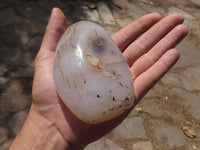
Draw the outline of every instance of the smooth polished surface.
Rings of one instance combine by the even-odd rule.
[[[70,26],[65,32],[61,38],[57,47],[54,63],[54,78],[58,94],[70,110],[81,120],[87,123],[95,124],[109,120],[121,114],[126,110],[132,107],[134,103],[133,84],[131,74],[127,63],[121,52],[109,36],[102,27],[92,22],[86,21],[81,21]]]

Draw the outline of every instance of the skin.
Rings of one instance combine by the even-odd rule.
[[[55,149],[59,150],[78,149],[83,149],[88,144],[102,137],[116,127],[128,115],[131,110],[112,120],[102,123],[94,125],[85,124],[73,115],[70,111],[62,102],[56,92],[53,77],[53,64],[56,47],[61,36],[66,29],[66,21],[63,12],[57,8],[53,8],[51,16],[40,49],[35,60],[35,72],[32,91],[32,95],[33,99],[31,108],[27,118],[21,130],[10,147],[10,150],[31,150],[29,149],[37,150],[44,149],[48,150]],[[134,90],[136,102],[138,102],[175,63],[178,59],[180,54],[174,47],[186,36],[188,31],[186,26],[182,25],[184,20],[182,15],[176,13],[168,16],[162,19],[160,15],[156,13],[151,13],[140,18],[113,35],[112,38],[123,53],[130,67],[134,84]]]

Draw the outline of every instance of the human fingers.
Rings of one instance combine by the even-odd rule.
[[[35,62],[35,72],[33,86],[33,96],[38,95],[38,92],[41,92],[47,89],[48,88],[44,89],[46,88],[48,82],[49,87],[52,87],[53,83],[53,67],[54,53],[58,42],[61,36],[65,30],[66,28],[66,22],[65,17],[63,13],[60,9],[56,8],[54,8],[50,17],[49,23],[48,23],[44,37],[42,43],[41,47],[36,57]],[[43,94],[45,93],[47,92],[43,92]]]
[[[130,69],[132,73],[133,79],[133,80],[142,73],[154,64],[166,51],[170,49],[175,47],[187,34],[188,31],[186,26],[184,25],[178,25],[162,39],[150,50],[134,62]]]
[[[134,83],[134,87],[135,93],[136,102],[141,98],[155,85],[157,81],[159,81],[170,68],[175,64],[178,59],[180,55],[178,51],[176,49],[172,49],[170,50],[169,50],[164,54],[162,56],[156,63],[143,73],[135,79]]]
[[[45,60],[50,57],[54,57],[54,53],[56,49],[57,44],[61,36],[66,29],[66,21],[65,17],[63,13],[60,9],[56,8],[53,8],[52,11],[49,21],[48,25],[47,25],[44,37],[42,42],[41,47],[35,60],[35,66],[37,67],[38,63],[39,65],[42,60]]]
[[[53,7],[52,12],[48,25],[47,25],[43,41],[42,40],[41,50],[55,51],[57,44],[64,31],[66,30],[66,20],[65,16],[62,11],[58,8],[54,8]]]
[[[128,45],[144,32],[152,26],[161,19],[161,16],[159,14],[155,13],[150,13],[152,14],[148,14],[144,16],[143,16],[130,24],[123,28],[112,36],[112,38],[119,48],[119,49],[123,51]]]
[[[147,52],[158,42],[175,27],[183,22],[184,20],[183,16],[177,13],[173,14],[172,14],[164,18],[157,23],[145,33],[143,35],[130,45],[127,48],[124,52],[124,55],[130,67],[139,57],[140,57]]]

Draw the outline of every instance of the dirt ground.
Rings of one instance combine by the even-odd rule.
[[[200,77],[200,0],[132,0],[112,0],[102,1],[98,0],[84,1],[76,0],[72,1],[62,0],[41,1],[25,0],[8,0],[4,1],[0,1],[0,53],[1,51],[0,60],[0,150],[6,150],[19,131],[28,113],[31,103],[31,92],[34,69],[34,59],[39,49],[52,7],[58,7],[62,9],[66,16],[68,25],[80,20],[91,20],[100,24],[104,27],[107,32],[111,35],[139,17],[151,12],[159,12],[163,17],[174,12],[180,13],[184,16],[185,20],[184,24],[188,26],[189,32],[188,36],[177,46],[181,54],[181,58],[177,63],[138,104],[124,121],[117,128],[101,139],[87,146],[84,150],[102,150],[169,150],[200,150]]]

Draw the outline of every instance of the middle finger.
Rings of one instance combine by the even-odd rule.
[[[137,40],[127,47],[128,48],[124,51],[124,55],[130,67],[139,57],[140,57],[148,51],[161,39],[176,26],[179,24],[181,24],[184,20],[183,16],[177,13],[176,13],[166,17],[160,21],[151,28],[139,38]]]

